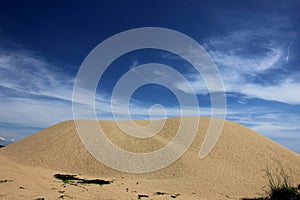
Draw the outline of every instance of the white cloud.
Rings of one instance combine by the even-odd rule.
[[[53,101],[45,99],[40,99],[40,100],[32,98],[22,97],[6,97],[1,99],[0,110],[1,108],[0,122],[4,123],[17,124],[18,126],[39,127],[45,127],[68,119],[72,119],[71,104],[66,102],[58,101]]]
[[[276,85],[263,86],[256,84],[245,84],[242,91],[238,91],[246,95],[250,98],[254,97],[266,100],[270,100],[287,103],[290,104],[300,104],[300,82],[295,82],[295,80],[292,80],[288,79],[283,81]]]
[[[287,45],[285,40],[281,42],[285,44],[273,41],[269,34],[275,34],[263,29],[258,31],[243,30],[234,32],[219,38],[214,37],[207,40],[204,46],[218,67],[223,79],[226,92],[230,92],[242,94],[246,96],[246,98],[257,98],[272,101],[276,101],[289,104],[300,104],[300,82],[291,72],[285,79],[277,77],[281,74],[276,74],[273,70],[279,70],[286,71],[284,68],[290,52],[291,43],[289,42],[287,50],[287,57],[283,56],[285,55],[283,47]],[[186,75],[192,77],[190,83],[194,89],[195,92],[199,94],[207,94],[208,90],[202,77],[198,74],[188,74]],[[193,93],[180,82],[175,82],[174,86],[178,89],[187,93]],[[264,84],[252,81],[261,76]],[[214,88],[214,91],[218,91],[218,88]]]
[[[73,77],[68,76],[57,67],[50,64],[42,58],[32,54],[28,52],[8,52],[0,54],[0,86],[17,91],[23,93],[35,95],[41,95],[54,98],[71,101],[71,95],[70,91],[72,91]]]
[[[286,61],[286,65],[289,61],[290,53],[291,43],[290,43],[287,48],[285,60]]]
[[[231,114],[228,115],[228,119],[235,121],[241,124],[243,124],[259,133],[260,133],[270,138],[275,139],[273,138],[279,139],[277,138],[286,139],[300,139],[299,131],[300,127],[299,122],[300,118],[298,114],[281,112],[273,112],[268,108],[259,109],[259,110],[248,111],[248,109],[245,110],[241,108],[242,109],[237,110],[233,115]]]
[[[2,88],[0,103],[0,123],[15,124],[19,126],[40,128],[49,126],[56,123],[73,118],[72,109],[72,94],[74,78],[59,70],[59,68],[51,64],[44,59],[29,52],[2,52],[0,55],[0,85]],[[112,119],[110,96],[105,96],[105,94],[97,94],[95,101],[97,115],[102,119]],[[141,102],[132,98],[129,112],[131,116],[141,118],[148,118],[150,107]],[[124,107],[125,103],[123,99],[117,99],[114,103],[115,109],[118,113],[118,116],[128,116],[128,108]],[[95,117],[86,111],[89,106],[84,98],[76,102],[80,107],[81,112],[85,118],[91,118]],[[168,116],[177,116],[181,114],[181,109],[177,107],[164,107],[167,111]],[[161,118],[166,117],[160,109],[156,108],[152,108],[151,112],[153,118]],[[200,115],[194,108],[186,108],[186,115]],[[206,115],[210,115],[210,109],[205,108],[201,110],[201,114]],[[86,92],[90,93],[90,91],[81,91],[83,97],[87,96]],[[155,74],[165,75],[158,71],[154,71]]]
[[[225,66],[227,67],[221,71],[233,70],[237,70],[239,73],[246,74],[254,75],[256,74],[275,67],[275,65],[280,59],[282,55],[282,52],[280,48],[276,48],[272,47],[274,48],[269,48],[267,53],[257,57],[256,56],[252,58],[247,56],[242,56],[232,53],[227,53],[216,51],[209,51],[209,53],[212,57],[216,63],[217,63],[221,66]]]

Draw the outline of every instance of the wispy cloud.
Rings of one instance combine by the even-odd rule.
[[[279,139],[300,139],[299,130],[300,130],[300,126],[298,122],[300,118],[298,114],[292,113],[286,114],[288,113],[272,112],[268,108],[264,108],[253,112],[247,112],[247,110],[243,111],[243,109],[240,114],[235,113],[235,115],[228,116],[228,118],[237,122],[245,125],[258,132],[263,134],[268,137],[274,139],[274,138]]]
[[[250,111],[248,107],[244,108],[246,109],[240,108],[238,113],[230,114],[227,116],[229,120],[235,121],[246,126],[271,139],[287,147],[296,152],[300,153],[299,143],[300,139],[299,130],[300,130],[299,121],[300,119],[298,113],[294,113],[282,111],[278,112],[274,112],[268,107],[258,109]]]
[[[14,138],[19,139],[27,135],[58,122],[72,118],[71,106],[72,92],[72,86],[73,78],[68,75],[55,66],[46,61],[45,59],[31,52],[21,50],[21,51],[2,49],[0,51],[0,108],[1,112],[0,117],[0,122],[1,126],[0,130],[0,134],[7,138]]]
[[[71,94],[70,92],[72,88],[73,78],[69,76],[57,67],[48,63],[46,60],[32,53],[23,51],[19,52],[2,52],[0,55],[0,86],[5,88],[19,92],[25,94],[33,95],[37,95],[65,100],[71,100]]]
[[[260,99],[276,101],[285,103],[290,104],[295,104],[299,105],[300,103],[300,92],[296,92],[300,90],[300,83],[295,80],[291,79],[285,79],[287,80],[280,81],[278,84],[274,85],[270,85],[264,86],[257,84],[252,83],[250,84],[245,84],[241,91],[240,92],[250,98],[260,98]]]
[[[300,104],[300,96],[298,92],[300,89],[300,83],[293,73],[288,73],[285,65],[288,59],[290,53],[290,40],[283,39],[281,40],[277,38],[276,42],[270,35],[270,30],[265,30],[264,29],[255,31],[247,30],[241,30],[233,32],[223,36],[207,39],[204,45],[209,54],[217,65],[223,78],[226,92],[236,93],[244,95],[248,98],[257,98],[272,101],[276,101],[289,104]],[[186,75],[192,77],[191,85],[198,94],[208,93],[205,83],[200,75],[192,73],[192,74],[187,73]],[[192,92],[184,88],[180,82],[176,82],[175,85],[178,89],[188,93]],[[286,72],[284,77],[282,73],[278,74],[278,70]]]
[[[27,51],[16,51],[0,50],[0,85],[1,91],[0,108],[1,112],[0,117],[0,123],[8,125],[15,125],[28,127],[20,131],[23,135],[25,130],[30,131],[44,127],[66,120],[73,118],[72,109],[72,96],[74,77],[61,70],[58,66],[54,65],[42,57]],[[166,117],[164,112],[160,109],[156,107],[152,108],[143,102],[131,98],[130,114],[134,118],[149,118],[150,109],[153,118],[159,118]],[[101,94],[97,93],[95,100],[96,110],[97,116],[101,119],[112,119],[112,114],[110,96],[105,94]],[[128,117],[128,108],[124,107],[125,103],[122,98],[117,98],[114,102],[115,109],[118,113],[118,116]],[[83,97],[78,101],[73,103],[79,104],[85,118],[93,118],[94,116],[84,112],[89,106]],[[176,116],[181,114],[181,109],[177,107],[165,107],[168,116]],[[188,115],[198,115],[194,108],[187,108]],[[202,110],[202,114],[209,114],[210,110]],[[13,130],[5,129],[13,134],[17,134]],[[82,97],[86,96],[85,92],[91,91],[82,91]],[[158,70],[153,73],[162,75]],[[137,61],[133,61],[133,65],[138,65]]]

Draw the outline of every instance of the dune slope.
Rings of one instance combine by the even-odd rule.
[[[264,186],[267,185],[267,180],[264,176],[264,170],[268,167],[272,169],[283,168],[292,174],[291,182],[300,184],[300,156],[257,133],[237,123],[226,121],[221,137],[211,153],[203,159],[198,159],[198,153],[209,124],[209,118],[201,118],[197,135],[189,149],[184,153],[182,157],[172,164],[158,171],[142,174],[135,174],[123,173],[107,167],[93,158],[84,147],[76,131],[74,121],[66,121],[52,126],[0,150],[0,155],[16,165],[33,168],[40,168],[49,170],[117,180],[123,180],[130,188],[131,182],[139,181],[138,190],[151,194],[156,191],[162,190],[170,193],[179,193],[178,199],[205,199],[234,198],[252,196],[264,194]],[[125,150],[136,152],[150,152],[166,145],[175,134],[180,121],[179,117],[167,120],[163,129],[156,135],[147,139],[138,139],[123,133],[113,121],[103,121],[99,122],[112,142]],[[144,124],[148,122],[138,121],[136,123]],[[5,175],[0,173],[0,178]]]

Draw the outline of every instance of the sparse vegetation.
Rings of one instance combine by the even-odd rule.
[[[285,173],[284,169],[282,167],[280,170],[276,168],[275,175],[267,168],[265,171],[267,179],[268,177],[269,184],[268,186],[269,188],[267,192],[267,196],[266,197],[254,198],[242,198],[242,200],[300,200],[300,194],[297,190],[297,188],[292,186],[289,180],[289,176]]]
[[[75,180],[77,180],[76,175],[62,174],[55,174],[54,177],[63,181],[64,184],[67,184]]]
[[[149,195],[139,194],[138,196],[138,200],[141,200],[142,197],[147,198],[149,198]]]
[[[63,199],[68,198],[69,199],[73,199],[71,196],[67,195],[62,195],[58,197],[60,198],[58,199]]]
[[[271,173],[269,169],[267,169],[266,172],[269,182],[269,192],[268,192],[270,200],[284,200],[282,199],[289,200],[295,200],[296,198],[297,192],[298,194],[297,189],[290,184],[288,175],[287,175],[283,169],[280,170],[276,169],[276,174],[275,176]]]
[[[175,198],[179,196],[181,194],[175,194],[170,196],[172,197],[170,198]]]
[[[54,177],[61,180],[65,184],[95,184],[102,185],[109,184],[112,182],[108,181],[99,179],[93,179],[89,180],[87,179],[77,178],[76,175],[62,174],[55,174]]]
[[[170,193],[160,192],[155,192],[154,195],[168,195]]]
[[[170,193],[162,192],[155,192],[154,195],[165,195],[170,195],[170,196],[171,198],[175,198],[179,196],[181,194],[171,194],[171,196]]]
[[[4,179],[6,180],[0,180],[0,183],[12,182],[14,180],[8,180]]]

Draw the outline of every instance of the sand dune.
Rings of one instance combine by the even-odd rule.
[[[182,157],[172,164],[158,171],[141,174],[135,174],[123,173],[105,166],[92,157],[82,144],[73,121],[68,121],[57,124],[10,145],[0,149],[0,180],[6,179],[14,181],[0,184],[0,198],[18,199],[22,194],[25,199],[35,198],[39,193],[47,199],[58,199],[61,194],[58,191],[62,184],[52,176],[56,172],[78,174],[85,177],[95,177],[110,180],[114,180],[113,184],[99,188],[95,186],[88,186],[88,192],[78,191],[83,189],[71,186],[64,188],[64,194],[80,199],[137,199],[138,194],[148,194],[150,199],[171,199],[172,194],[179,194],[175,199],[221,199],[245,197],[249,197],[264,194],[264,186],[268,184],[263,171],[267,167],[274,168],[284,168],[287,172],[291,171],[293,175],[291,181],[300,184],[300,156],[255,132],[234,122],[226,121],[221,137],[211,153],[205,159],[199,159],[198,154],[209,123],[210,118],[201,118],[197,135],[189,149],[184,153]],[[100,121],[101,125],[113,143],[126,150],[134,152],[150,152],[166,145],[175,134],[180,121],[179,117],[167,120],[163,129],[155,136],[145,139],[140,139],[129,136],[121,131],[113,121]],[[165,195],[155,195],[154,192],[165,192]],[[31,188],[23,191],[18,187]],[[138,121],[135,123],[145,124],[145,121]]]

